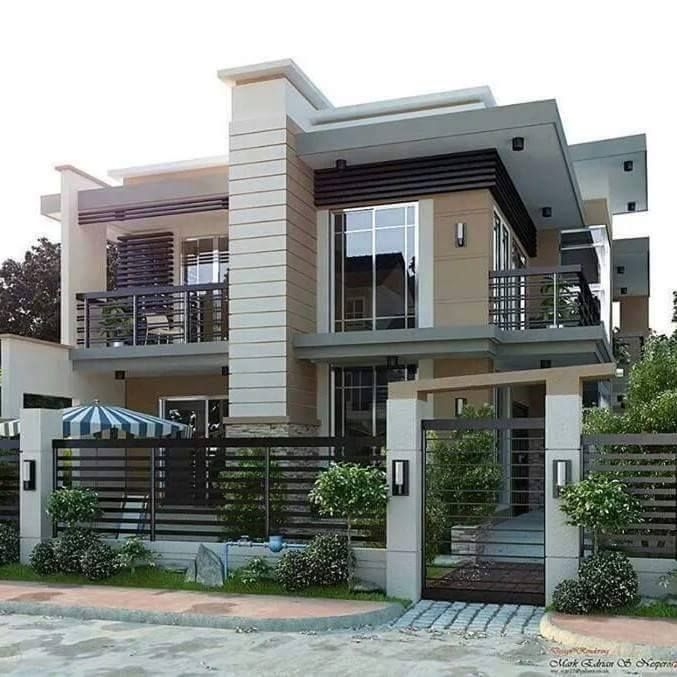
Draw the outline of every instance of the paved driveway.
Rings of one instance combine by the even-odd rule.
[[[315,677],[319,675],[355,675],[373,677],[456,675],[526,677],[552,674],[547,664],[552,658],[547,645],[537,638],[527,636],[487,637],[471,632],[466,635],[445,631],[388,628],[370,631],[305,634],[246,632],[53,618],[3,614],[0,618],[0,674],[23,675],[95,675],[99,676],[170,675],[177,676],[200,675],[263,675]]]

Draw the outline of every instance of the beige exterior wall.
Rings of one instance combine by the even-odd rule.
[[[461,192],[434,197],[434,246],[433,255],[434,277],[434,317],[436,326],[453,326],[486,325],[488,321],[488,276],[491,265],[491,239],[494,203],[489,190],[478,190]],[[466,247],[456,247],[456,225],[459,221],[466,223]]]
[[[560,230],[542,230],[537,232],[537,255],[528,260],[528,267],[545,267],[558,266],[560,263]]]
[[[130,378],[126,380],[126,407],[133,410],[159,416],[159,399],[165,397],[198,396],[223,396],[227,394],[227,377],[216,375],[201,375],[176,375],[164,377]]]
[[[438,418],[449,418],[454,416],[455,406],[454,400],[459,397],[466,398],[467,403],[475,407],[479,407],[485,404],[493,404],[493,395],[491,389],[475,389],[477,390],[458,391],[433,395],[433,415]],[[493,362],[489,359],[466,359],[438,359],[434,361],[433,372],[433,378],[438,378],[450,376],[460,376],[493,372]]]

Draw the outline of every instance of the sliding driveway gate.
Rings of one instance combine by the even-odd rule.
[[[424,576],[423,597],[431,599],[507,603],[544,604],[544,569],[544,489],[545,477],[544,420],[531,418],[497,419],[484,418],[473,418],[423,421],[424,446]]]

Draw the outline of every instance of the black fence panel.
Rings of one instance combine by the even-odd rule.
[[[19,460],[19,440],[0,440],[0,523],[13,523],[18,527],[19,522],[20,490],[19,483],[20,479]]]
[[[164,439],[56,440],[54,444],[54,487],[89,487],[97,492],[102,513],[95,526],[100,533],[119,538],[136,535],[153,540],[221,541],[246,536],[256,541],[277,533],[294,542],[308,540],[317,534],[344,530],[345,526],[341,520],[320,517],[310,504],[308,495],[319,473],[335,462],[347,461],[384,467],[383,438],[283,437],[171,440]],[[383,520],[370,520],[357,525],[356,541],[377,544],[385,543],[385,525]]]
[[[630,525],[620,533],[604,535],[601,540],[605,548],[624,552],[627,556],[677,559],[677,434],[607,435],[583,435],[582,444],[582,464],[584,477],[594,473],[604,473],[614,476],[623,482],[630,493],[640,500],[642,508],[642,522]],[[592,550],[591,534],[585,532],[583,542],[584,555]]]

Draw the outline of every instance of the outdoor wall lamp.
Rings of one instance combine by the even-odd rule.
[[[467,399],[462,397],[457,397],[459,398],[455,398],[455,413],[456,417],[462,416],[465,407],[467,403]]]
[[[464,247],[466,243],[466,223],[462,222],[458,222],[456,225],[456,247]]]
[[[392,460],[392,496],[409,496],[409,460]]]
[[[631,160],[625,160],[623,166],[625,172],[632,172],[634,167],[633,165],[633,161]]]
[[[553,460],[553,498],[559,498],[562,489],[571,483],[571,460]]]
[[[26,491],[34,491],[36,488],[36,464],[35,460],[23,460],[22,465],[22,475],[23,489]]]
[[[525,147],[525,142],[524,137],[512,137],[512,151],[523,151]]]

